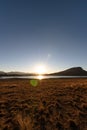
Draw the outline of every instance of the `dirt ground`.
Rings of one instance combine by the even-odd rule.
[[[0,79],[0,130],[87,130],[87,78],[82,78],[84,79],[47,79],[39,80],[19,79]]]

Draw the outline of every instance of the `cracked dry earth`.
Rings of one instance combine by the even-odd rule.
[[[49,79],[37,80],[38,83],[37,86],[32,86],[29,79],[4,79],[0,80],[0,130],[87,130],[87,79],[83,78],[85,79]]]

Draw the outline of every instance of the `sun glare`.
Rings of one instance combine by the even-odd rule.
[[[43,65],[39,65],[35,68],[35,72],[38,74],[43,74],[47,72],[46,67]]]

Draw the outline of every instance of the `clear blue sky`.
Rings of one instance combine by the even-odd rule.
[[[0,70],[9,71],[18,71],[33,72],[36,65],[41,63],[42,64],[46,65],[48,69],[48,72],[53,72],[62,70],[75,66],[80,66],[87,70],[87,1],[85,0],[1,0],[0,3]]]

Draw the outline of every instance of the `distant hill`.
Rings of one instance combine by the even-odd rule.
[[[5,76],[7,74],[3,71],[0,71],[0,76]]]
[[[0,71],[0,76],[28,76],[35,75],[33,73],[29,73],[19,72],[6,72]]]
[[[83,68],[79,67],[75,67],[59,72],[48,74],[43,74],[47,76],[48,75],[62,76],[87,76],[87,70],[86,72]],[[13,72],[15,71],[11,72],[8,72],[0,71],[0,76],[35,76],[39,74],[30,73],[18,72]]]
[[[52,73],[51,75],[65,76],[87,76],[87,70],[86,72],[83,68],[79,67],[74,67],[60,72]]]
[[[12,76],[24,76],[31,75],[33,74],[22,72],[8,72],[7,75]]]

